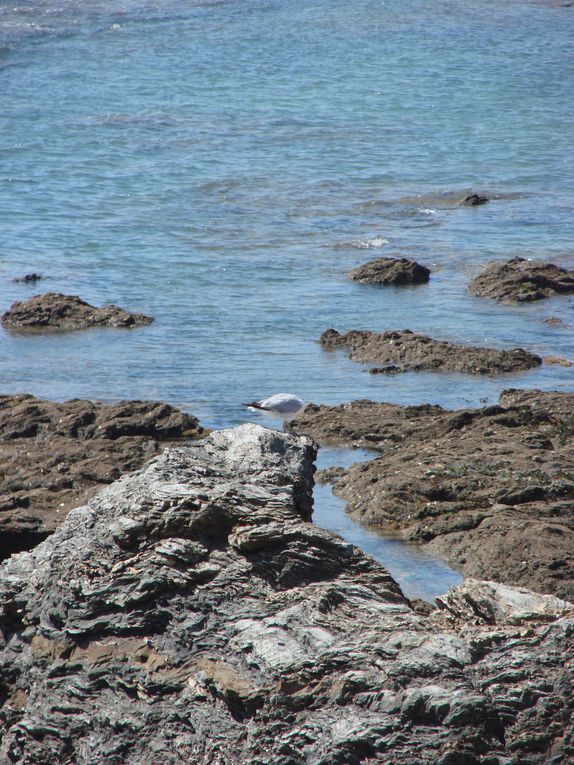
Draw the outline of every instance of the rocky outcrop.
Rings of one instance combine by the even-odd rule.
[[[0,475],[0,559],[16,551],[30,548],[53,531],[62,522],[70,508],[83,504],[95,493],[124,474],[139,468],[163,449],[161,443],[204,435],[196,418],[161,402],[125,401],[111,405],[81,400],[56,403],[38,399],[30,395],[0,396],[0,461],[2,468]]]
[[[343,348],[347,350],[350,358],[355,361],[382,364],[390,367],[389,372],[410,371],[429,371],[442,370],[480,374],[496,374],[526,370],[540,365],[543,361],[539,356],[522,349],[503,350],[461,345],[450,342],[436,340],[423,335],[416,334],[409,330],[379,333],[363,330],[352,330],[343,335],[332,328],[322,334],[319,341],[324,348],[331,349]],[[388,371],[384,368],[375,368],[374,373],[380,373]]]
[[[399,286],[423,284],[429,281],[430,273],[429,269],[407,258],[388,258],[384,257],[372,260],[351,270],[348,275],[353,281],[370,284]]]
[[[128,328],[147,325],[153,322],[153,318],[137,313],[129,312],[114,305],[109,305],[98,308],[90,305],[76,296],[69,296],[56,293],[46,293],[34,297],[26,301],[17,301],[2,315],[2,323],[7,329],[18,330],[44,331],[51,330],[74,330],[95,327],[111,327]]]
[[[491,298],[499,302],[530,302],[561,294],[574,294],[574,270],[568,270],[550,263],[527,260],[520,257],[516,257],[504,262],[497,261],[488,264],[481,274],[471,281],[469,288],[472,293],[478,296]]]
[[[70,514],[60,530],[32,551],[15,556],[0,569],[1,761],[23,765],[158,765],[314,765],[386,762],[478,765],[527,762],[531,765],[563,761],[574,753],[568,712],[573,701],[567,657],[572,656],[572,604],[478,581],[448,595],[428,618],[415,612],[385,569],[340,538],[310,524],[313,446],[310,441],[248,425],[216,433],[192,447],[167,450],[140,472],[125,477]]]
[[[467,575],[526,586],[540,592],[551,592],[574,600],[574,531],[571,515],[574,492],[574,394],[508,390],[501,395],[500,405],[452,412],[430,405],[404,407],[363,401],[332,407],[310,405],[292,426],[298,432],[308,433],[320,441],[377,449],[383,456],[334,473],[335,491],[347,501],[349,510],[357,520],[400,534],[406,539],[423,543]]]

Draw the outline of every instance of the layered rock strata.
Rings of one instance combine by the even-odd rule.
[[[503,350],[463,345],[450,342],[436,340],[409,330],[378,333],[365,330],[352,330],[343,335],[333,329],[328,329],[321,336],[319,342],[326,349],[344,348],[353,361],[388,365],[391,372],[410,371],[429,371],[440,370],[462,372],[473,374],[497,374],[531,369],[542,364],[542,359],[537,355],[522,349]],[[386,371],[384,367],[372,371],[381,373]]]
[[[353,765],[379,762],[484,765],[562,763],[574,753],[569,713],[572,707],[571,666],[573,626],[571,603],[478,581],[448,595],[428,618],[415,613],[385,569],[336,536],[311,524],[312,442],[248,425],[214,434],[194,446],[167,450],[140,472],[125,477],[70,514],[60,530],[32,551],[15,556],[0,568],[1,761],[23,765],[154,765],[158,763],[206,765]]]
[[[320,441],[373,448],[382,454],[374,460],[332,473],[336,492],[348,502],[348,509],[356,519],[401,535],[406,539],[421,542],[469,576],[492,579],[574,599],[574,531],[572,513],[574,497],[574,394],[511,390],[502,392],[499,405],[453,412],[431,405],[403,407],[391,404],[358,401],[334,407],[308,405],[304,413],[292,425],[297,432],[308,433]]]

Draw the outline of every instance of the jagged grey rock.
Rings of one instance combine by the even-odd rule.
[[[511,595],[513,622],[495,620],[509,594],[478,582],[481,611],[490,617],[468,619],[469,594],[444,596],[443,605],[427,618],[415,612],[387,571],[342,539],[311,524],[314,445],[308,440],[247,425],[213,434],[191,447],[169,449],[138,473],[123,477],[81,508],[72,511],[61,528],[34,550],[13,557],[0,568],[1,613],[0,680],[2,693],[0,761],[25,765],[164,765],[324,765],[385,762],[400,765],[419,763],[549,763],[573,753],[567,710],[572,702],[565,656],[572,656],[572,606],[556,599],[520,602],[520,595]]]

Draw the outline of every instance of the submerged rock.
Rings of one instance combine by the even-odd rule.
[[[544,357],[544,363],[548,365],[555,365],[565,367],[569,367],[573,366],[572,362],[568,360],[561,357],[551,355]]]
[[[560,294],[574,294],[574,270],[568,270],[553,264],[527,260],[516,256],[510,260],[502,262],[497,261],[488,264],[481,274],[472,280],[469,286],[470,291],[478,296],[491,298],[499,302],[527,302],[534,301]]]
[[[571,327],[564,320],[558,317],[552,316],[543,318],[543,322],[546,324],[553,327],[561,328],[565,329]]]
[[[43,279],[44,278],[41,274],[37,273],[30,273],[20,277],[14,278],[12,281],[16,283],[24,282],[25,283],[32,283]]]
[[[508,390],[502,393],[499,405],[451,412],[432,405],[402,407],[398,405],[361,401],[333,407],[310,405],[292,425],[295,430],[309,434],[318,440],[380,450],[383,454],[369,462],[357,464],[339,474],[334,491],[348,502],[347,509],[355,518],[373,526],[401,533],[405,539],[421,542],[469,576],[492,579],[574,599],[574,531],[571,518],[574,495],[574,394]]]
[[[112,304],[97,309],[76,296],[69,296],[56,293],[46,293],[34,297],[26,301],[17,301],[2,316],[2,324],[9,329],[26,330],[74,330],[95,327],[115,327],[128,328],[147,325],[153,322],[153,318],[141,314],[129,312]]]
[[[363,330],[352,330],[343,335],[331,328],[322,334],[319,341],[322,346],[329,349],[344,348],[348,350],[349,356],[354,361],[384,364],[384,369],[375,369],[374,374],[388,370],[393,372],[410,370],[421,371],[447,370],[475,374],[496,374],[526,370],[540,365],[543,361],[539,356],[522,349],[503,350],[462,345],[444,341],[435,340],[427,336],[416,334],[409,330],[379,333]]]
[[[220,432],[189,448],[169,449],[138,473],[127,476],[72,513],[57,532],[31,552],[15,556],[0,568],[1,761],[30,765],[158,765],[300,765],[326,763],[497,763],[517,761],[538,765],[573,754],[566,712],[573,700],[566,658],[572,655],[572,605],[482,583],[467,583],[460,595],[451,592],[428,617],[415,611],[383,567],[337,536],[310,524],[313,447],[312,442],[249,425]],[[468,619],[471,602],[480,602],[480,614]]]
[[[126,401],[111,405],[80,400],[56,403],[38,399],[30,395],[0,396],[0,459],[2,466],[0,477],[0,558],[4,558],[16,551],[29,549],[52,532],[63,520],[70,509],[84,503],[104,485],[112,482],[125,473],[138,469],[162,449],[160,442],[172,441],[185,437],[200,437],[204,432],[197,419],[161,402]]]
[[[347,275],[355,282],[383,285],[414,285],[429,282],[430,273],[429,269],[407,258],[378,258],[352,269]]]

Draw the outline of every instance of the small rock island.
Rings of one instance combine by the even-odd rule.
[[[445,370],[475,374],[497,374],[531,369],[542,364],[542,358],[528,351],[519,348],[503,350],[463,345],[445,341],[440,341],[408,330],[379,333],[363,330],[352,330],[344,334],[330,328],[321,335],[319,342],[326,349],[345,348],[353,361],[389,365],[392,372]],[[385,372],[384,368],[373,371]]]
[[[353,281],[368,284],[398,286],[423,284],[428,282],[430,277],[430,270],[414,261],[406,258],[388,258],[384,257],[372,260],[351,270],[348,275]]]
[[[478,296],[491,298],[499,302],[515,303],[530,302],[558,295],[574,293],[574,270],[569,270],[553,264],[529,260],[518,256],[507,261],[489,263],[481,273],[470,284],[469,288],[472,293]]]
[[[17,301],[3,315],[1,320],[4,327],[11,330],[28,331],[74,330],[96,327],[110,327],[129,328],[150,325],[154,318],[138,313],[132,313],[114,305],[109,305],[98,308],[92,306],[78,297],[49,292],[31,298],[25,301]]]

